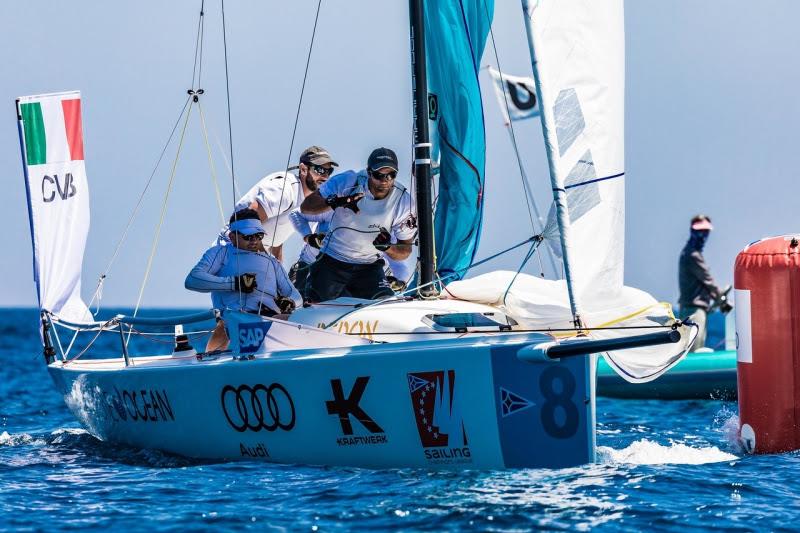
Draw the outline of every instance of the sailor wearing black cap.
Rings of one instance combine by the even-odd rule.
[[[412,242],[416,234],[415,208],[412,197],[404,187],[396,182],[398,163],[396,154],[388,148],[378,148],[369,155],[367,168],[359,171],[348,171],[334,176],[304,200],[301,206],[301,213],[313,215],[333,210],[333,215],[318,258],[311,267],[306,292],[306,301],[315,302],[328,300],[343,296],[371,299],[393,295],[385,277],[382,252],[395,260],[402,261],[410,255]],[[392,243],[392,235],[396,236],[398,242]]]
[[[326,181],[338,164],[331,157],[328,151],[318,146],[311,146],[302,152],[298,166],[289,170],[298,169],[299,176],[291,172],[275,172],[264,177],[243,196],[235,205],[235,211],[246,208],[254,209],[258,213],[262,224],[264,236],[263,242],[264,248],[272,253],[277,259],[282,260],[282,245],[291,235],[294,229],[288,214],[298,208],[304,199]]]

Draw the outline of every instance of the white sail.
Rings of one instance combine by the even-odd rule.
[[[570,270],[573,295],[579,308],[584,299],[604,294],[614,296],[623,286],[624,234],[624,21],[622,0],[605,0],[601,2],[587,2],[579,0],[535,1],[528,9],[530,36],[535,55],[534,71],[540,92],[545,137],[551,166],[551,183],[564,213],[550,212],[545,234],[567,260]],[[559,242],[558,215],[562,215],[564,240]]]
[[[624,287],[624,182],[626,178],[624,162],[624,106],[625,52],[623,0],[588,2],[581,0],[522,0],[541,112],[542,123],[555,205],[549,215],[543,235],[564,261],[566,283],[537,288],[552,296],[545,302],[534,292],[523,291],[517,280],[511,290],[504,289],[498,303],[530,327],[553,327],[542,323],[540,313],[547,315],[568,304],[574,322],[589,328],[620,328],[608,330],[593,330],[589,336],[597,338],[645,333],[644,328],[665,326],[673,321],[671,310],[642,291]],[[657,346],[604,354],[621,376],[630,381],[652,380],[678,362],[697,332],[684,326],[680,345]],[[452,287],[461,293],[469,287]]]
[[[21,97],[17,99],[17,111],[31,227],[34,258],[34,276],[37,286],[40,309],[59,315],[63,319],[75,322],[91,321],[91,315],[80,296],[82,263],[89,226],[89,194],[83,152],[83,140],[81,120],[80,92],[72,92]]]

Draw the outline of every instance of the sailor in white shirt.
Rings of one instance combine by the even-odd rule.
[[[295,229],[303,238],[305,244],[301,250],[299,257],[289,271],[289,278],[301,294],[305,295],[305,288],[311,265],[316,261],[333,217],[335,211],[331,210],[316,215],[304,214],[299,210],[291,211],[290,217]],[[404,290],[412,274],[411,268],[408,264],[408,260],[395,260],[384,252],[381,257],[386,263],[385,272],[387,281],[394,292],[400,292]]]
[[[264,249],[271,252],[278,260],[282,260],[282,245],[291,235],[294,229],[289,217],[290,212],[297,209],[305,198],[316,190],[333,173],[334,167],[338,165],[324,148],[317,146],[311,146],[302,152],[298,166],[291,169],[297,169],[299,176],[291,172],[275,172],[264,177],[243,196],[235,205],[235,211],[247,208],[253,209],[257,212],[262,223],[263,241]]]
[[[415,209],[412,196],[403,186],[395,182],[398,166],[396,154],[388,148],[378,148],[370,155],[366,169],[359,171],[348,171],[334,176],[303,201],[301,208],[302,214],[317,215],[333,210],[330,226],[321,247],[320,257],[311,266],[306,293],[308,302],[318,302],[344,296],[371,299],[394,295],[385,278],[383,253],[400,262],[410,256],[412,243],[416,233]],[[398,242],[392,243],[392,235],[396,236]]]

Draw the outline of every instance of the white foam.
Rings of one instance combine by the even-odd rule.
[[[725,452],[715,446],[701,447],[694,447],[681,443],[672,443],[668,445],[664,445],[645,439],[634,441],[624,449],[618,450],[608,447],[598,447],[598,458],[600,462],[611,464],[619,463],[630,464],[702,464],[729,461],[739,459],[735,455]]]

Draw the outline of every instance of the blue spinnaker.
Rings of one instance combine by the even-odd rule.
[[[439,169],[438,196],[434,223],[437,269],[440,276],[449,280],[462,278],[475,257],[481,232],[485,173],[485,136],[483,110],[478,76],[481,59],[490,27],[494,8],[494,0],[427,0],[425,4],[425,32],[427,61],[428,89],[432,97],[429,103],[434,158],[439,153]]]

